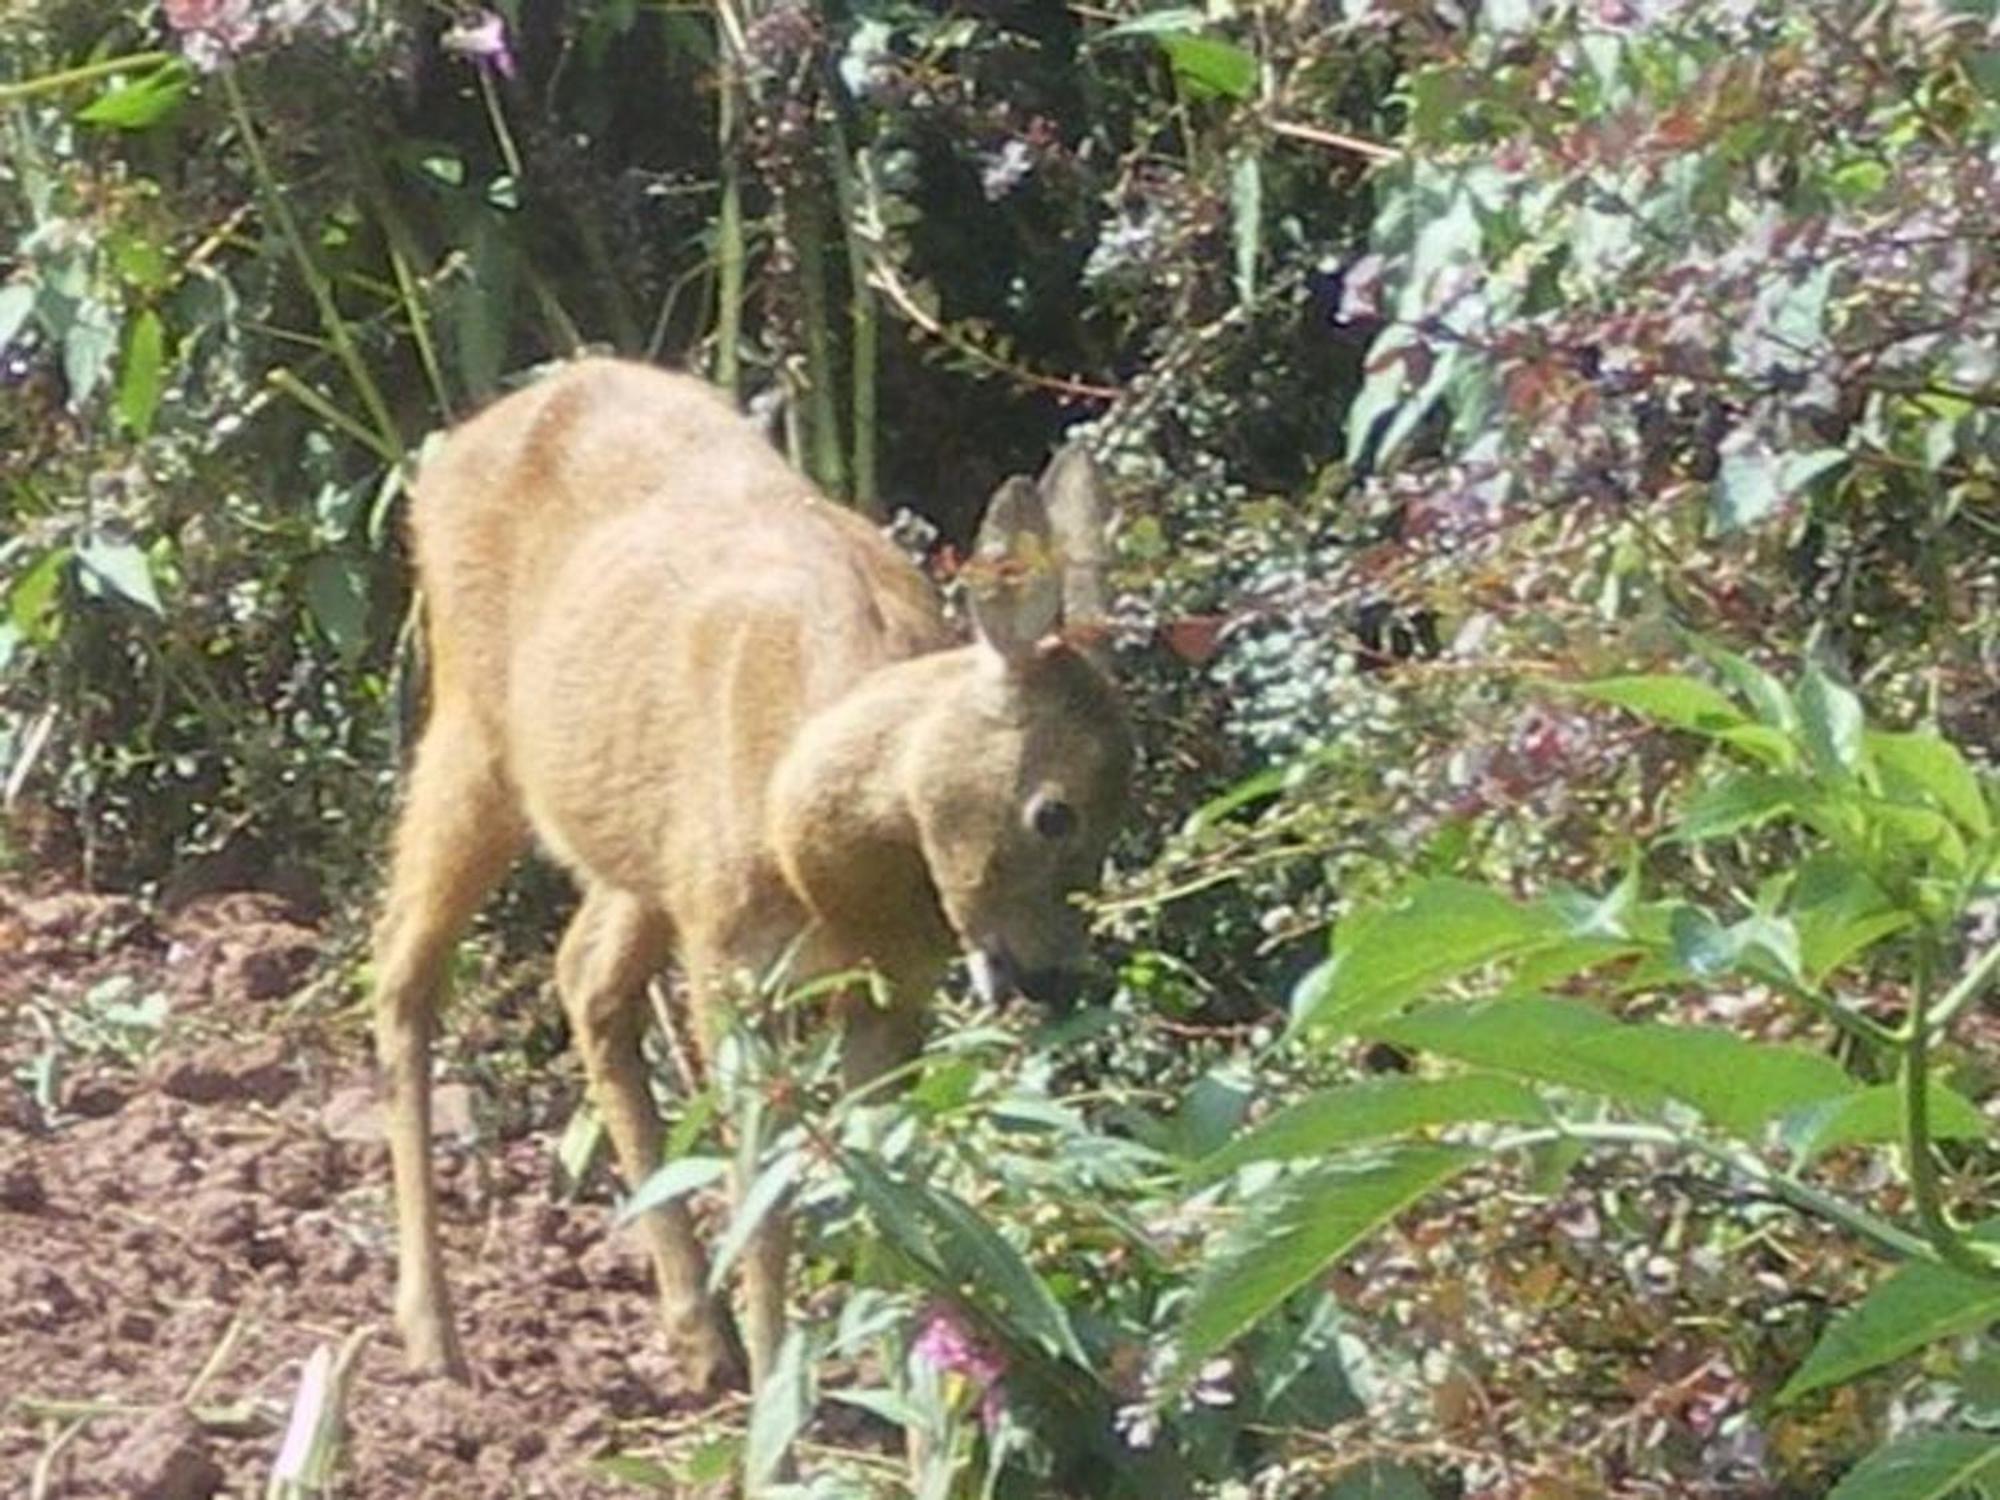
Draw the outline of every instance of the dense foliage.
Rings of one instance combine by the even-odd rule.
[[[1999,737],[2000,19],[1991,0],[1792,6],[1765,0],[938,7],[737,0],[405,8],[359,0],[48,1],[0,19],[0,515],[0,776],[9,862],[179,895],[244,880],[364,897],[421,679],[396,521],[428,435],[550,359],[598,346],[699,368],[766,415],[801,466],[949,567],[985,492],[1067,430],[1092,444],[1122,497],[1120,651],[1149,763],[1100,926],[1120,980],[1111,1006],[1035,1031],[955,1007],[899,1097],[838,1100],[826,1045],[782,1050],[743,1027],[714,1090],[688,1099],[654,1198],[708,1190],[730,1163],[804,1206],[809,1307],[773,1389],[744,1422],[607,1460],[607,1473],[669,1489],[742,1466],[769,1476],[818,1411],[859,1409],[875,1438],[812,1446],[810,1493],[1352,1495],[1824,1494],[1945,1496],[1996,1483],[1989,1123],[2000,855],[1991,756]],[[524,941],[558,896],[527,887],[507,930]],[[914,1473],[877,1438],[919,1433]]]

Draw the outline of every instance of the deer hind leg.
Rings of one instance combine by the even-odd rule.
[[[605,886],[592,886],[564,936],[557,956],[557,980],[595,1101],[602,1114],[624,1177],[634,1189],[660,1165],[663,1129],[647,1083],[639,1045],[644,1026],[643,988],[671,956],[672,927],[664,913],[629,894]],[[743,1353],[723,1302],[708,1295],[708,1261],[696,1238],[687,1206],[678,1201],[641,1215],[639,1229],[653,1264],[667,1333],[689,1388],[704,1391],[742,1381]]]
[[[435,713],[418,749],[396,837],[387,896],[375,936],[377,1051],[388,1089],[388,1139],[392,1158],[398,1238],[397,1320],[411,1366],[463,1376],[465,1372],[444,1283],[431,1155],[430,1050],[445,973],[456,939],[517,854],[526,834],[520,815],[487,736],[470,717],[445,709]]]

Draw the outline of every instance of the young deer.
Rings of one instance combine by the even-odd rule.
[[[759,973],[789,952],[797,978],[870,965],[887,982],[888,1006],[854,994],[836,1002],[850,1087],[906,1061],[919,1043],[921,1008],[954,950],[967,954],[982,991],[1059,998],[1086,937],[1071,896],[1095,881],[1125,793],[1132,749],[1114,688],[1096,664],[1056,632],[1101,613],[1102,504],[1089,460],[1066,450],[1039,482],[1011,479],[992,500],[967,577],[977,640],[955,649],[925,579],[869,524],[814,492],[717,394],[695,380],[637,365],[591,359],[498,402],[454,431],[421,476],[410,517],[432,661],[430,716],[415,757],[376,941],[378,1049],[387,1080],[399,1245],[398,1323],[413,1365],[464,1373],[444,1284],[430,1161],[429,1047],[442,977],[455,940],[532,834],[576,876],[583,900],[557,951],[556,982],[624,1176],[635,1185],[659,1165],[662,1135],[639,1054],[645,984],[673,957],[697,1008],[743,970]],[[742,1375],[733,1321],[706,1293],[707,1262],[678,1203],[641,1218],[668,1329],[688,1385],[701,1388]],[[783,1330],[787,1228],[777,1215],[744,1257],[750,1377],[761,1383]]]

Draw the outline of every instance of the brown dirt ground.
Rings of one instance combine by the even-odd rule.
[[[123,897],[0,889],[0,1493],[194,1500],[209,1496],[262,1497],[305,1358],[371,1326],[348,1398],[348,1440],[337,1491],[343,1497],[573,1497],[633,1493],[590,1472],[590,1459],[641,1443],[649,1426],[675,1413],[642,1258],[610,1229],[602,1190],[570,1203],[553,1191],[553,1138],[576,1094],[568,1069],[536,1082],[540,1098],[496,1100],[472,1085],[445,1086],[440,1131],[463,1132],[439,1151],[448,1265],[474,1381],[470,1388],[405,1375],[389,1320],[393,1267],[386,1164],[361,1028],[313,993],[326,968],[320,935],[275,898],[244,893],[205,898],[166,919]],[[53,1113],[37,1098],[34,1067],[49,1052],[48,1025],[91,1011],[90,996],[119,975],[169,1003],[157,1046],[137,1060],[66,1041]],[[472,1114],[512,1121],[475,1154],[467,1138]]]

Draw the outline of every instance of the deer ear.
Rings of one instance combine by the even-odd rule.
[[[990,500],[971,559],[964,570],[972,619],[979,639],[1007,660],[1023,658],[1061,622],[1064,596],[1050,524],[1042,496],[1032,481],[1018,475],[1004,482]]]
[[[1071,442],[1054,454],[1039,481],[1039,492],[1060,565],[1063,622],[1075,642],[1102,665],[1106,665],[1105,633],[1107,622],[1108,507],[1097,466],[1082,445]]]

